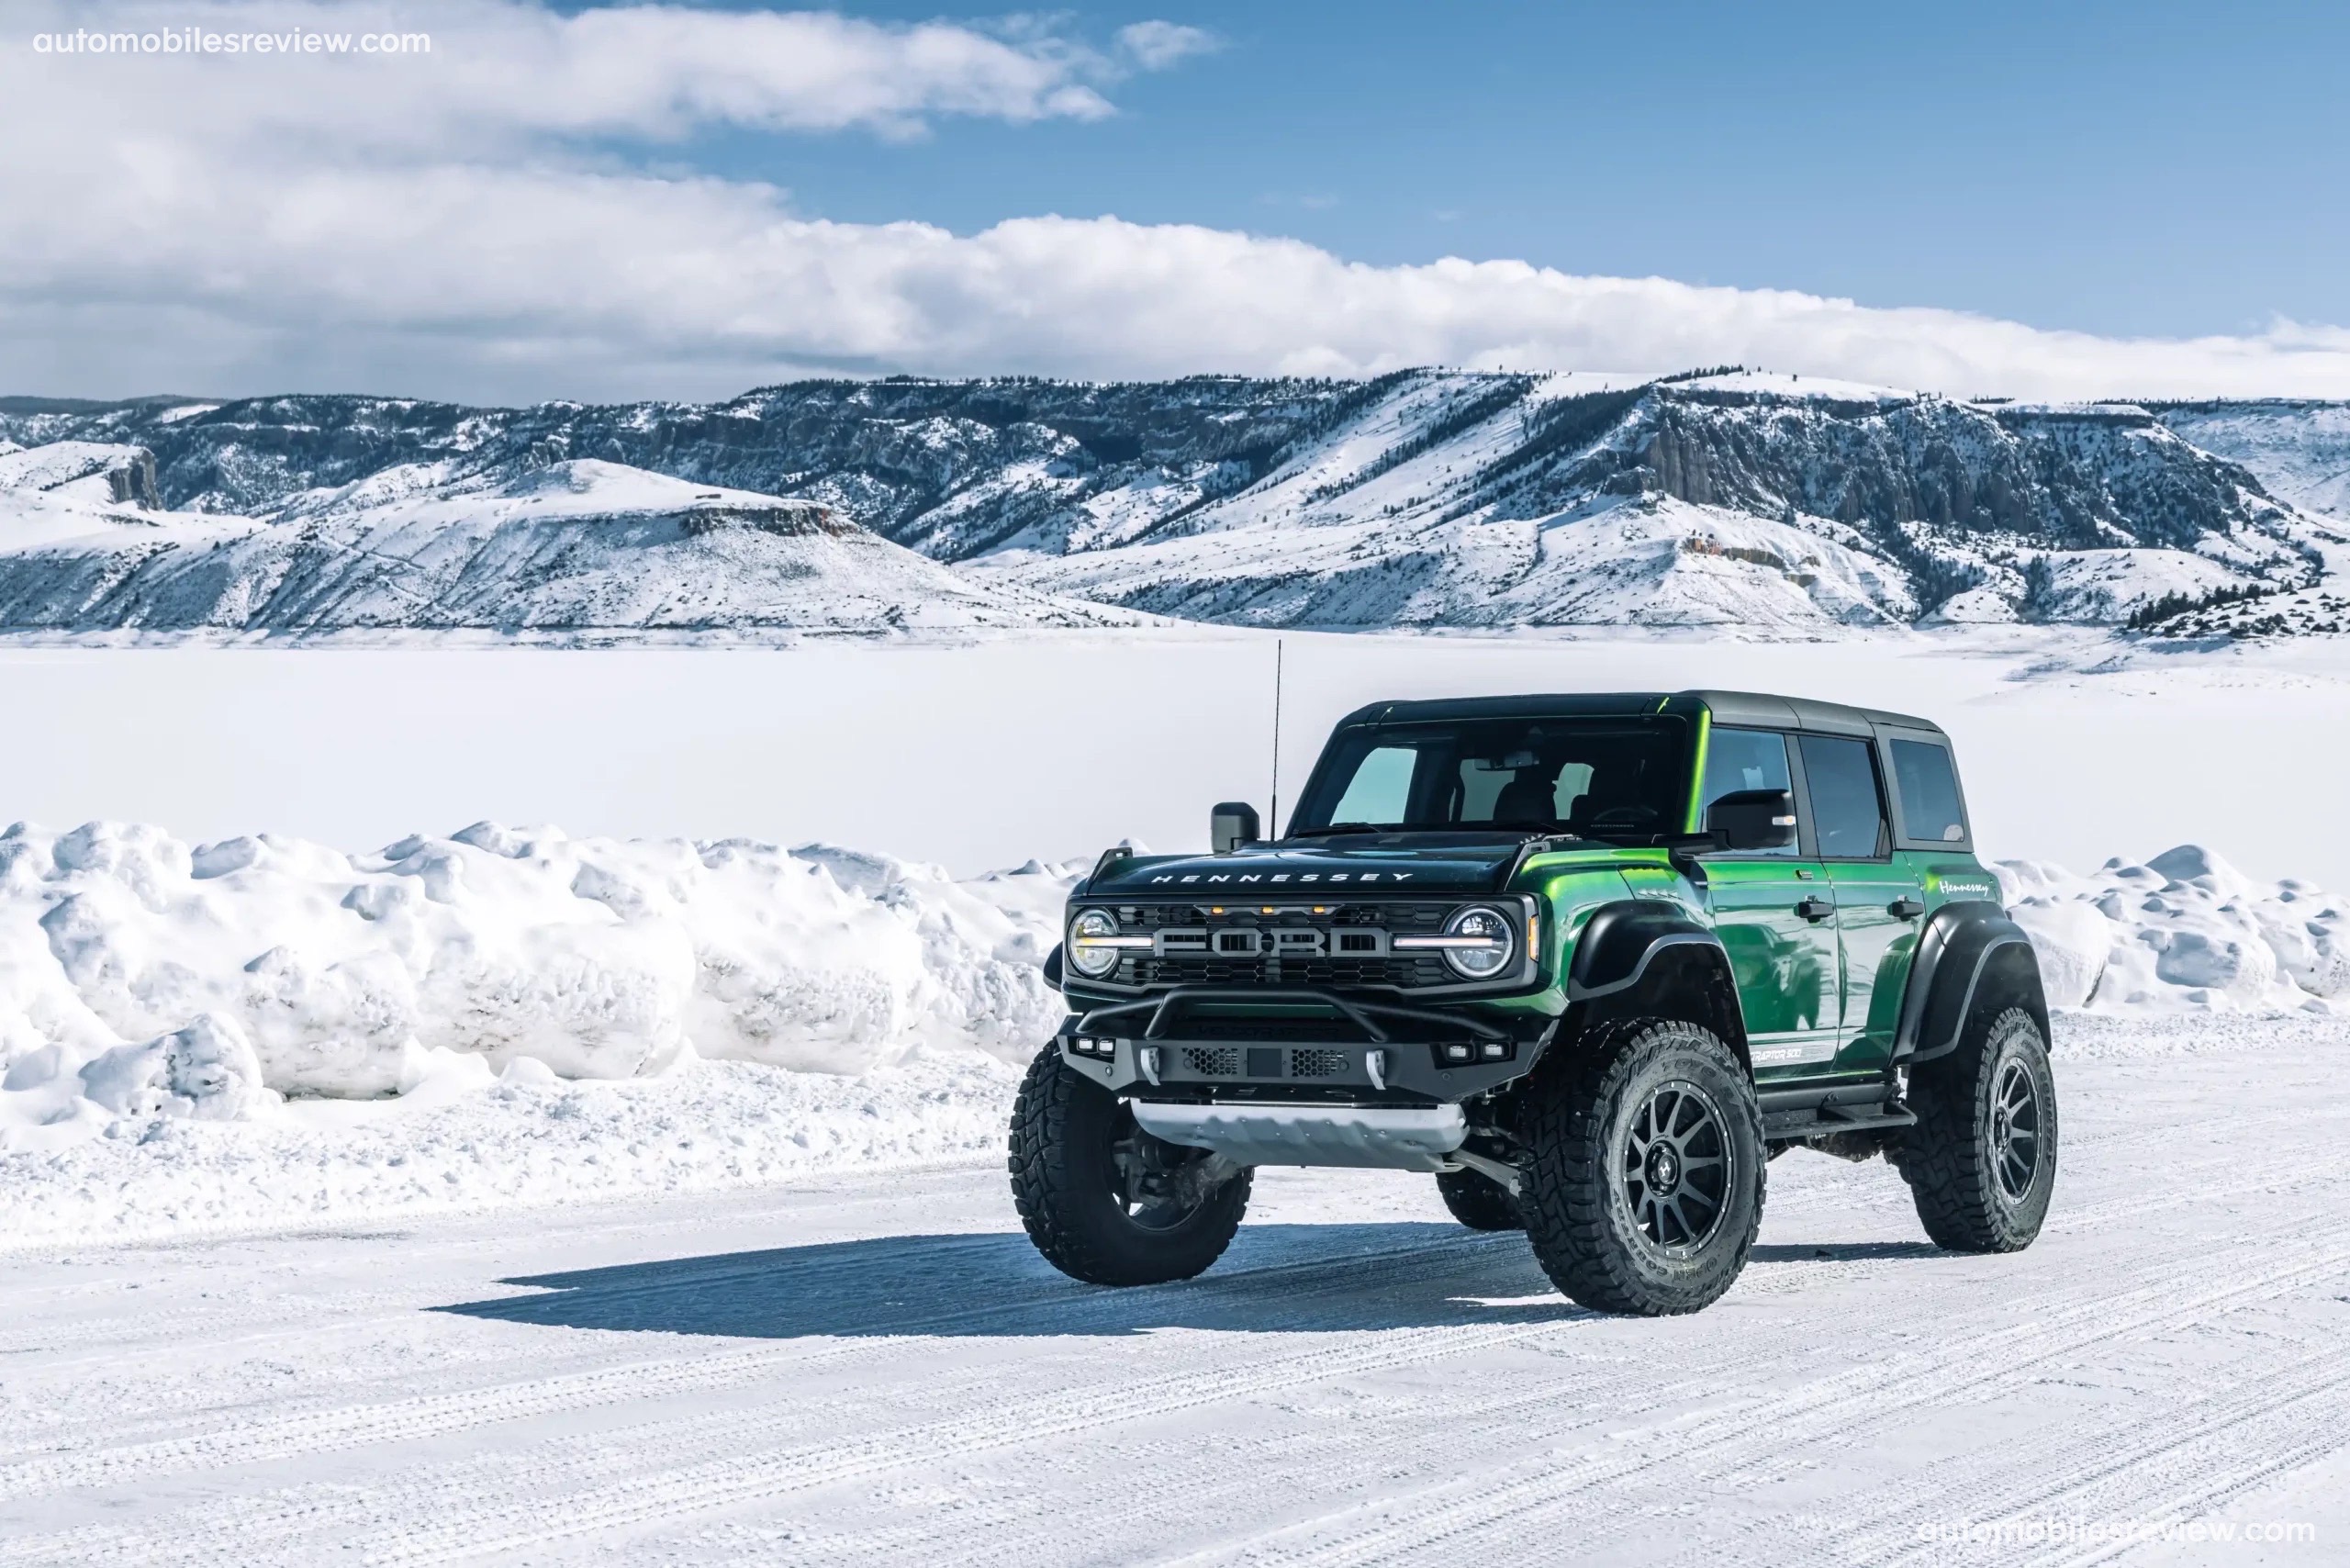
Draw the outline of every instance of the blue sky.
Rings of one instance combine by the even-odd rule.
[[[645,0],[12,0],[0,28],[0,390],[84,396],[369,389],[474,400],[717,396],[802,375],[909,373],[1141,378],[1202,373],[1361,375],[1421,364],[1650,375],[1717,363],[1972,397],[2350,396],[2348,7],[1281,5],[1146,0],[1017,16],[896,3],[832,11]],[[48,30],[185,25],[431,28],[431,49],[397,57],[60,55]]]
[[[1211,5],[1082,6],[1065,13],[1080,37],[1154,16],[1213,30],[1222,50],[1117,87],[1118,118],[1103,123],[951,123],[912,145],[858,137],[729,136],[696,149],[712,166],[788,185],[806,212],[864,222],[918,218],[967,232],[1007,217],[1053,212],[1292,234],[1362,262],[1517,257],[1566,271],[1808,290],[1880,305],[1932,305],[2105,333],[2182,335],[2244,330],[2277,313],[2306,321],[2350,322],[2350,6],[2124,5]],[[848,7],[853,15],[915,20],[939,13],[912,5]]]

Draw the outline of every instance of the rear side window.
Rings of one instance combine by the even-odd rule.
[[[1806,734],[1799,740],[1819,857],[1826,858],[1873,858],[1889,851],[1871,747],[1865,742]]]
[[[1792,790],[1786,736],[1777,733],[1718,727],[1711,730],[1707,742],[1699,821],[1705,821],[1704,811],[1723,796],[1752,790]],[[1798,846],[1791,844],[1782,848],[1751,853],[1794,857],[1799,854]]]
[[[1890,747],[1898,794],[1903,836],[1910,841],[1963,844],[1967,837],[1953,765],[1948,749],[1930,742],[1893,739]]]

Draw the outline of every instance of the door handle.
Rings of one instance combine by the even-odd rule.
[[[1796,905],[1794,912],[1807,921],[1816,923],[1830,918],[1835,912],[1835,905],[1829,901],[1816,896],[1807,896]]]
[[[1901,920],[1913,920],[1922,915],[1926,907],[1921,900],[1905,893],[1893,901],[1887,907],[1889,913]]]

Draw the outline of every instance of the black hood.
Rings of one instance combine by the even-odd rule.
[[[1085,896],[1194,897],[1219,894],[1243,899],[1275,892],[1473,892],[1493,890],[1518,856],[1518,844],[1490,842],[1416,846],[1331,844],[1289,846],[1254,846],[1223,856],[1129,857],[1110,863],[1089,884]]]

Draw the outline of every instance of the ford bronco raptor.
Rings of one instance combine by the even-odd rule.
[[[1767,1161],[1795,1146],[1896,1164],[1935,1244],[1976,1252],[2020,1249],[2041,1228],[2055,1177],[2058,1120],[2035,955],[1974,849],[1949,738],[1925,720],[1804,700],[1710,691],[1378,702],[1343,719],[1318,760],[1285,833],[1263,842],[1249,806],[1216,806],[1207,857],[1103,856],[1069,899],[1064,940],[1046,966],[1070,1014],[1026,1074],[1012,1124],[1010,1171],[1024,1226],[1046,1260],[1079,1280],[1123,1286],[1189,1278],[1210,1266],[1236,1233],[1259,1164],[1383,1167],[1431,1172],[1452,1215],[1478,1230],[1522,1229],[1556,1286],[1588,1308],[1652,1316],[1697,1310],[1720,1296],[1740,1271],[1760,1226]]]

